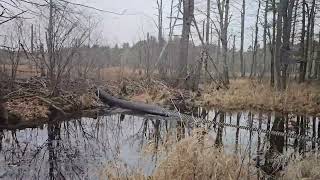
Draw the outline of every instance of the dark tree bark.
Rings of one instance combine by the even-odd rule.
[[[305,81],[306,70],[307,62],[306,58],[305,57],[305,36],[306,32],[305,27],[306,23],[305,19],[306,11],[305,7],[306,3],[306,0],[303,0],[302,3],[302,28],[301,32],[300,49],[302,59],[300,63],[299,72],[299,81],[300,83]]]
[[[288,61],[289,63],[290,53],[290,38],[291,30],[292,12],[294,4],[294,0],[282,0],[284,5],[283,8],[284,11],[283,16],[283,34],[282,39],[283,37],[283,43],[281,49],[281,86],[281,90],[284,90],[286,88]]]
[[[239,140],[239,134],[240,130],[238,127],[236,130],[235,145],[235,154],[239,153],[238,152]],[[241,113],[237,113],[237,124],[235,125],[239,126],[240,124]]]
[[[283,27],[283,23],[282,19],[284,11],[284,2],[283,0],[279,3],[277,12],[278,10],[277,22],[276,27],[277,25],[276,45],[275,50],[275,61],[276,79],[276,85],[277,89],[281,89],[280,78],[281,78],[280,71],[281,52],[282,38]]]
[[[272,0],[273,19],[272,28],[272,41],[271,62],[270,66],[271,72],[271,76],[270,83],[271,87],[274,87],[275,79],[275,74],[274,70],[275,70],[274,66],[275,60],[275,49],[276,49],[275,47],[276,43],[275,45],[276,31],[276,0]]]
[[[314,78],[319,79],[320,75],[319,77],[319,71],[320,73],[319,69],[320,65],[319,67],[320,63],[320,43],[318,43],[317,49],[317,53],[314,69]],[[318,42],[320,42],[320,31],[319,33]]]
[[[219,148],[223,147],[223,140],[222,142],[223,136],[223,131],[224,127],[223,125],[219,125],[218,127],[216,140],[215,141],[215,145],[218,149]],[[224,123],[225,121],[225,112],[220,112],[219,119],[219,123]]]
[[[262,168],[264,171],[270,174],[278,172],[282,167],[274,158],[275,155],[279,155],[283,154],[283,152],[285,141],[284,137],[280,137],[272,135],[270,137],[270,147],[267,151],[265,155],[265,163],[263,167]],[[275,116],[275,118],[271,130],[274,131],[284,132],[284,121],[282,116],[277,113]]]
[[[263,77],[265,72],[266,66],[267,50],[267,31],[268,19],[267,19],[269,4],[269,0],[266,0],[265,8],[264,17],[264,23],[263,40],[263,47],[264,45],[263,50],[263,69],[260,76],[261,76],[261,78]]]

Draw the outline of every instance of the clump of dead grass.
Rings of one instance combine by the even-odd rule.
[[[208,135],[204,135],[202,130],[197,130],[192,136],[184,139],[173,145],[173,146],[159,162],[154,172],[150,176],[146,176],[140,171],[135,171],[129,170],[130,174],[124,166],[109,166],[105,169],[103,174],[109,178],[107,179],[155,179],[159,180],[176,179],[218,179],[222,180],[227,179],[246,179],[248,174],[245,166],[242,167],[240,158],[224,153],[222,149],[215,147],[213,138]],[[118,169],[122,167],[122,171]]]
[[[320,159],[318,155],[312,155],[308,157],[301,160],[302,159],[298,159],[290,162],[283,173],[284,174],[283,177],[284,180],[296,180],[305,179],[312,180],[316,180],[320,179]]]
[[[222,179],[237,179],[237,177],[246,177],[246,172],[244,168],[240,170],[241,164],[238,158],[230,155],[225,154],[220,148],[215,148],[212,141],[209,143],[206,139],[203,145],[197,137],[191,137],[183,140],[176,145],[172,152],[169,153],[167,157],[161,162],[153,175],[156,179]]]
[[[320,109],[320,93],[318,85],[305,83],[306,84],[299,84],[291,82],[288,87],[284,92],[279,92],[270,87],[269,82],[259,82],[255,80],[243,79],[238,79],[230,82],[230,88],[227,90],[217,90],[212,87],[207,87],[204,93],[201,101],[202,105],[206,105],[212,107],[219,107],[227,109],[245,109],[249,108],[269,110],[277,111],[281,111],[303,113],[319,115]]]

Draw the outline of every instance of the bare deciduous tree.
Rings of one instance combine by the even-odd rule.
[[[245,16],[246,0],[243,0],[241,14],[241,42],[240,47],[241,45],[240,50],[240,65],[241,77],[244,77],[245,75],[245,64],[243,55],[244,45],[244,30],[245,20]]]
[[[253,47],[252,61],[250,75],[251,78],[254,74],[254,76],[256,75],[257,67],[257,62],[256,62],[258,47],[258,38],[259,26],[258,28],[259,20],[259,14],[260,12],[261,2],[262,1],[258,0],[258,8],[256,17],[255,32],[255,37]]]
[[[194,0],[183,0],[183,23],[181,40],[180,44],[179,59],[179,64],[178,73],[179,82],[183,82],[184,80],[187,76],[188,54],[189,43],[190,31],[191,23],[194,17],[193,18],[194,8]]]
[[[63,3],[62,7],[58,7],[58,4],[53,2],[53,0],[50,0],[49,5],[49,19],[48,28],[47,39],[48,58],[45,58],[45,63],[48,70],[48,75],[53,96],[58,95],[58,89],[60,85],[61,79],[72,63],[73,57],[78,49],[83,43],[87,37],[88,32],[88,28],[83,28],[78,16],[73,22],[65,15],[69,13],[70,8],[68,3]]]

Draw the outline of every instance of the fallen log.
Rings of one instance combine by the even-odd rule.
[[[158,107],[160,106],[153,105],[137,102],[135,102],[124,100],[117,98],[114,97],[110,95],[104,91],[100,89],[97,89],[96,93],[97,95],[103,103],[105,103],[111,106],[119,107],[124,109],[128,109],[139,112],[144,113],[155,115],[164,116],[168,117],[169,116],[164,108]]]

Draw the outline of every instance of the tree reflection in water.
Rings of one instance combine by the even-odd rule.
[[[127,169],[141,168],[145,174],[150,174],[159,160],[158,150],[165,142],[168,135],[176,137],[176,142],[190,135],[193,127],[180,120],[164,119],[154,116],[139,116],[119,114],[108,116],[100,116],[96,119],[85,118],[57,123],[50,123],[39,127],[13,131],[5,130],[0,130],[0,163],[4,165],[0,167],[0,177],[16,179],[98,179],[101,171],[109,164],[124,164]],[[245,164],[255,160],[254,166],[265,174],[272,175],[282,169],[282,165],[275,157],[287,156],[292,157],[296,154],[303,153],[320,148],[319,144],[286,137],[268,135],[251,131],[250,127],[273,130],[283,132],[288,132],[316,137],[320,137],[318,118],[275,113],[248,112],[226,113],[222,111],[210,111],[203,108],[193,112],[193,115],[212,121],[212,123],[200,125],[194,128],[204,127],[209,135],[215,137],[213,144],[219,148],[223,148],[226,153],[235,154],[249,159]],[[215,125],[215,121],[225,122],[248,127],[248,130],[220,125]],[[150,144],[154,144],[154,149],[151,154],[145,154],[143,149]],[[261,176],[259,170],[257,176]],[[249,168],[249,172],[254,173]]]

